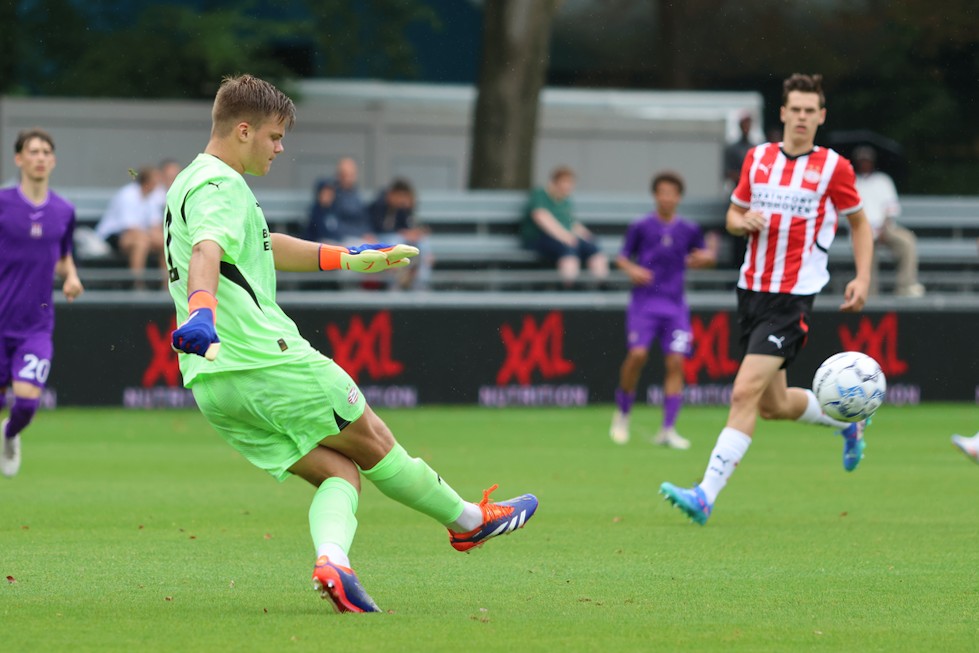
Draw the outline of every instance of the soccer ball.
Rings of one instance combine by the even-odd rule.
[[[848,422],[857,422],[868,418],[874,414],[884,401],[886,392],[886,380],[878,362],[871,357],[859,352],[849,351],[836,354],[825,360],[816,371],[813,381],[813,391],[823,411],[831,417]]]

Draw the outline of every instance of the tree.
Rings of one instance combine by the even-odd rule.
[[[443,26],[436,12],[422,2],[401,0],[306,0],[312,27],[310,36],[316,47],[316,66],[320,74],[327,77],[352,75],[384,79],[409,79],[418,77],[416,49],[406,35],[407,28],[420,26],[433,30],[442,30]]]
[[[109,31],[63,66],[62,73],[50,89],[59,94],[85,96],[181,98],[212,98],[223,76],[248,72],[282,85],[290,71],[270,55],[270,43],[291,33],[297,26],[286,21],[272,22],[234,10],[222,9],[199,12],[187,7],[159,5],[151,5],[142,12],[132,27]]]
[[[15,81],[15,63],[18,59],[18,41],[15,36],[17,22],[17,6],[11,2],[0,2],[0,94],[11,91],[14,87]]]
[[[484,4],[483,44],[477,98],[472,129],[472,150],[469,188],[500,188],[527,189],[531,183],[537,127],[539,96],[545,79],[549,58],[551,22],[562,0],[487,0]]]
[[[309,0],[289,4],[288,12],[276,0],[217,0],[205,3],[153,2],[147,0],[88,2],[81,0],[0,0],[0,92],[67,96],[211,99],[223,75],[248,72],[289,88],[287,80],[302,76],[368,76],[384,78],[409,78],[417,76],[415,48],[405,34],[409,27],[422,26],[432,30],[442,29],[437,14],[417,0]]]

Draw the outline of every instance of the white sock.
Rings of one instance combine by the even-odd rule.
[[[483,523],[483,517],[482,512],[478,505],[468,502],[464,502],[464,506],[462,514],[452,523],[446,526],[452,531],[458,533],[466,533],[475,529]]]
[[[842,429],[848,427],[849,423],[833,419],[823,412],[814,393],[811,390],[805,389],[808,402],[805,412],[795,421],[833,427]]]
[[[330,562],[345,567],[350,568],[350,562],[348,556],[339,545],[331,543],[326,543],[317,548],[317,557],[323,556],[327,556]]]
[[[730,476],[745,454],[751,442],[750,436],[733,428],[725,427],[721,432],[711,453],[710,459],[702,481],[699,485],[710,503],[713,504],[717,496],[726,484]]]

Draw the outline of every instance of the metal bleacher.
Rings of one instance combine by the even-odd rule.
[[[429,245],[436,259],[431,290],[498,291],[511,292],[555,289],[558,285],[556,271],[539,263],[535,254],[521,247],[516,228],[526,206],[527,193],[519,191],[429,191],[421,194],[418,221],[430,228]],[[920,280],[931,292],[979,294],[979,197],[904,196],[900,223],[915,232],[918,238]],[[643,194],[577,193],[575,197],[576,216],[598,236],[602,249],[612,257],[618,251],[626,225],[652,209],[651,197]],[[307,218],[310,193],[298,190],[264,190],[256,193],[272,230],[299,235]],[[84,247],[75,247],[87,289],[121,289],[132,285],[134,278],[116,255],[86,256]],[[727,236],[723,242],[718,268],[711,270],[691,270],[688,275],[689,292],[731,290],[737,278],[735,242]],[[97,188],[66,188],[58,191],[76,205],[80,238],[97,223],[115,189]],[[727,204],[723,199],[687,199],[681,206],[681,213],[706,228],[722,230]],[[852,253],[845,231],[841,230],[830,251],[831,292],[841,292],[852,268]],[[280,285],[287,290],[337,289],[337,282],[329,276],[316,273],[280,273]],[[888,293],[894,284],[893,260],[886,248],[881,251],[880,291]],[[609,281],[614,290],[628,288],[628,279],[616,270]],[[148,283],[160,283],[158,270],[147,271]]]

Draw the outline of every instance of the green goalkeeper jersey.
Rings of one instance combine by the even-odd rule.
[[[217,294],[217,317],[216,328],[221,344],[220,355],[212,362],[196,355],[178,355],[185,386],[190,387],[198,375],[272,366],[301,359],[314,353],[312,347],[300,334],[295,324],[276,303],[276,276],[269,229],[261,208],[242,175],[214,156],[202,153],[178,175],[167,194],[166,214],[164,223],[165,253],[170,276],[169,289],[175,304],[177,324],[182,324],[188,317],[188,266],[193,246],[205,240],[215,241],[223,250]]]

